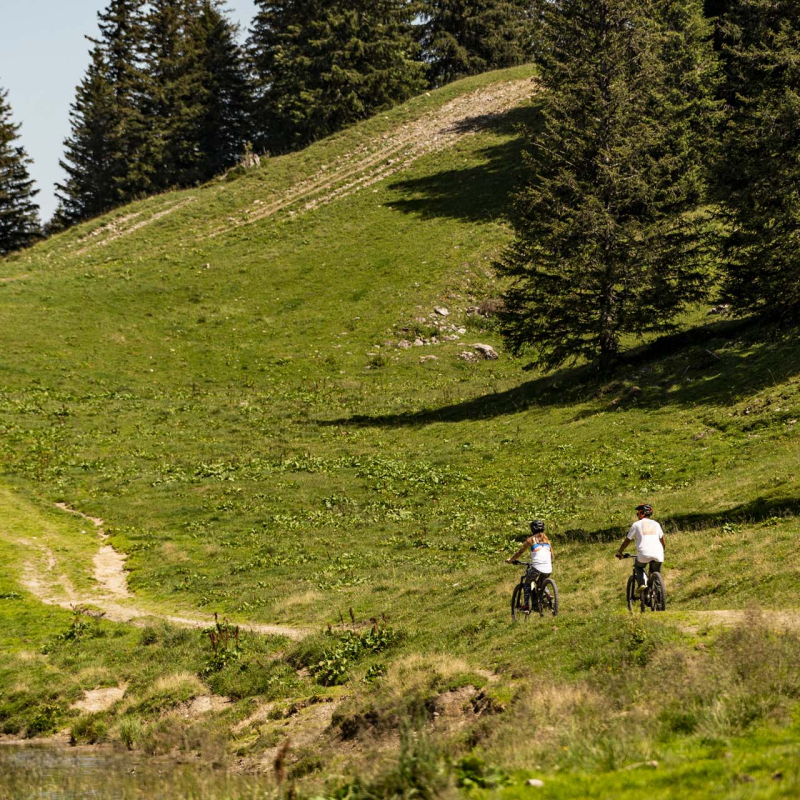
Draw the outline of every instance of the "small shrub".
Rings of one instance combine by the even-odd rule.
[[[154,644],[158,641],[158,635],[155,629],[149,626],[144,628],[141,632],[139,639],[141,645],[146,646]]]
[[[202,675],[208,675],[220,671],[228,664],[239,659],[242,653],[240,643],[238,626],[231,626],[226,619],[220,622],[215,614],[215,626],[206,631],[210,641],[212,650],[210,661],[203,670]]]
[[[132,750],[142,738],[143,734],[143,729],[139,720],[132,717],[125,717],[119,721],[117,728],[117,734],[121,743],[129,750]]]
[[[107,724],[102,714],[98,713],[83,715],[70,727],[70,744],[93,744],[104,741],[107,735]]]

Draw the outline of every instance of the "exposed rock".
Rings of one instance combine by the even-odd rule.
[[[708,313],[710,315],[727,315],[730,311],[730,304],[720,304],[711,308]]]
[[[458,358],[467,361],[475,361],[479,358],[474,352],[468,351],[464,351],[458,354]]]
[[[407,340],[404,339],[397,342],[397,347],[400,349],[408,349],[411,347],[411,343]]]
[[[636,386],[632,386],[628,391],[628,397],[633,398],[637,398],[642,395],[642,391],[640,387]]]
[[[544,787],[544,782],[539,779],[532,778],[527,780],[526,784],[531,787],[540,788]]]
[[[413,342],[413,346],[416,347],[422,346],[426,343],[421,338],[417,337]]]
[[[449,311],[447,308],[443,307],[435,307],[434,310],[435,314],[439,315],[440,316],[445,317],[449,316]]]
[[[258,167],[260,164],[260,156],[253,152],[246,152],[243,156],[240,162],[241,166],[247,169]]]
[[[487,360],[496,360],[499,356],[492,346],[486,344],[476,343],[471,346],[479,353],[481,357]]]
[[[426,355],[420,357],[420,363],[425,363],[429,361],[436,360],[439,358],[435,355]]]

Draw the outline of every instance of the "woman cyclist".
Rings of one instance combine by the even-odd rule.
[[[552,561],[553,555],[551,543],[545,533],[545,524],[543,520],[535,519],[530,524],[531,536],[527,538],[517,553],[506,561],[512,563],[520,558],[529,547],[531,554],[531,563],[526,574],[524,588],[524,605],[522,611],[529,612],[531,608],[531,591],[532,583],[535,583],[537,591],[537,604],[544,582],[552,574]]]

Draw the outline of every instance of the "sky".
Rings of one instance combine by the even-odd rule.
[[[34,162],[29,169],[40,192],[35,199],[40,204],[42,221],[48,220],[56,207],[54,183],[63,180],[63,173],[57,163],[63,155],[63,141],[70,134],[69,109],[89,61],[89,42],[83,37],[97,35],[97,12],[105,8],[108,0],[0,0],[0,87],[8,90],[7,101],[11,104],[13,122],[21,123],[19,142]],[[255,12],[254,0],[228,0],[231,18],[239,23],[244,32],[249,26]]]

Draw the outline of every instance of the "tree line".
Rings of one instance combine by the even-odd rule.
[[[540,66],[542,125],[528,132],[527,183],[516,193],[512,220],[516,237],[497,267],[511,280],[500,325],[510,346],[551,367],[584,356],[606,369],[616,362],[623,337],[670,330],[681,311],[719,288],[738,313],[759,312],[795,319],[800,306],[800,28],[800,5],[792,0],[467,0],[260,0],[244,47],[220,0],[112,0],[99,17],[100,35],[92,41],[91,60],[72,107],[72,132],[66,143],[57,225],[72,224],[149,193],[202,182],[235,164],[247,143],[273,153],[297,148],[432,86],[484,70],[519,63],[532,55]],[[34,192],[5,96],[0,94],[0,254],[22,246],[39,234]]]
[[[793,0],[710,0],[704,5],[698,0],[542,0],[537,56],[540,65],[542,125],[527,132],[527,183],[516,193],[513,216],[515,239],[497,266],[511,280],[501,318],[502,332],[514,352],[532,352],[537,362],[552,368],[582,356],[606,371],[617,362],[623,337],[669,331],[685,308],[714,294],[731,303],[736,314],[756,313],[797,321],[800,303],[800,4]]]

